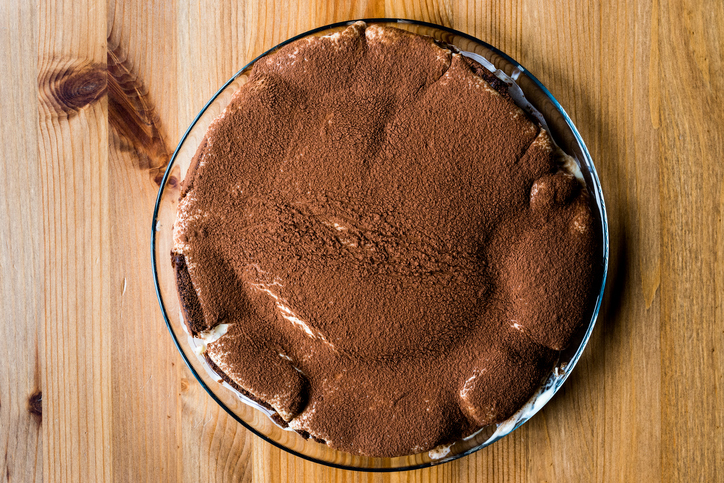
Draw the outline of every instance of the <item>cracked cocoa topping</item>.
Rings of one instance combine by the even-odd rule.
[[[186,323],[193,336],[209,339],[205,356],[228,383],[276,412],[281,423],[340,450],[372,456],[408,455],[458,440],[486,425],[505,420],[530,398],[590,311],[597,252],[590,201],[580,181],[563,169],[549,135],[510,100],[503,84],[475,63],[425,37],[394,29],[356,23],[336,35],[299,40],[256,62],[248,82],[236,94],[226,111],[210,126],[184,182],[174,232],[173,260]]]

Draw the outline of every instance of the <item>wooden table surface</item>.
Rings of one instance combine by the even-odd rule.
[[[688,0],[404,0],[289,3],[278,0],[187,1],[183,0],[3,0],[0,4],[0,138],[5,145],[0,175],[0,470],[0,481],[161,481],[388,482],[521,481],[724,481],[724,70],[724,2]],[[167,333],[153,289],[149,249],[151,213],[162,170],[185,128],[218,87],[251,58],[292,35],[335,21],[368,17],[401,17],[429,21],[459,29],[499,47],[532,71],[560,101],[581,131],[598,168],[608,209],[611,234],[611,268],[601,315],[582,360],[559,394],[531,421],[502,441],[453,463],[419,471],[379,475],[329,469],[294,457],[255,437],[223,412],[193,379]]]

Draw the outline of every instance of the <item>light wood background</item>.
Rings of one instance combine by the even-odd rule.
[[[0,291],[0,481],[151,481],[395,482],[724,481],[724,69],[724,2],[692,0],[421,0],[284,2],[279,0],[107,0],[1,0],[0,13]],[[581,131],[597,164],[608,206],[611,229],[611,269],[603,309],[587,351],[561,392],[531,421],[501,442],[455,462],[422,471],[380,475],[333,470],[295,458],[251,435],[216,406],[187,371],[164,326],[152,285],[149,242],[151,214],[161,172],[183,131],[205,102],[230,75],[258,54],[292,35],[333,21],[382,16],[426,20],[458,29],[498,46],[533,72],[559,99]]]

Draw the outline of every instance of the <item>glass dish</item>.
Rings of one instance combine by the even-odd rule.
[[[598,296],[589,322],[581,328],[570,348],[562,353],[558,363],[544,384],[521,410],[501,424],[488,426],[472,436],[436,451],[394,458],[371,458],[341,452],[277,426],[258,405],[246,403],[204,363],[194,353],[194,341],[188,335],[181,317],[174,272],[171,263],[172,233],[181,181],[211,121],[219,115],[230,101],[233,93],[247,81],[254,63],[287,43],[309,36],[323,36],[343,29],[355,20],[321,27],[294,37],[269,50],[249,63],[224,84],[199,113],[183,136],[171,159],[162,181],[154,210],[151,241],[153,272],[157,296],[166,324],[183,359],[200,384],[217,403],[236,420],[255,434],[272,444],[302,458],[337,468],[368,471],[395,471],[415,469],[451,461],[483,448],[508,434],[524,423],[545,405],[563,384],[580,357],[593,329],[602,299],[608,265],[608,232],[606,212],[600,184],[590,155],[574,124],[558,102],[538,80],[519,64],[502,52],[484,42],[449,28],[423,22],[395,19],[365,19],[366,23],[392,26],[431,37],[456,48],[462,53],[470,56],[511,84],[510,92],[519,104],[534,114],[548,128],[558,145],[578,163],[593,201],[601,247],[601,266]]]

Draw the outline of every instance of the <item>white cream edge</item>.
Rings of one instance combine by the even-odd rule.
[[[189,345],[209,376],[224,387],[232,392],[245,404],[260,411],[268,417],[270,421],[281,429],[287,431],[295,431],[290,427],[283,427],[274,421],[273,417],[276,413],[262,406],[241,393],[225,381],[217,372],[213,370],[204,356],[207,344],[218,340],[228,329],[228,324],[220,324],[212,329],[200,333],[202,338],[195,337],[190,334],[185,324],[183,324],[184,333],[186,333]],[[182,321],[184,316],[181,310],[179,316]],[[221,326],[225,326],[217,331]]]

